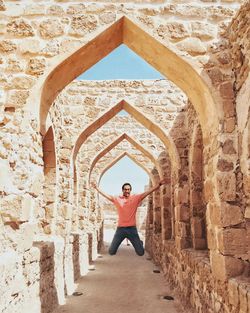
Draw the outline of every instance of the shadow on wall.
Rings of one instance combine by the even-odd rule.
[[[74,281],[77,281],[80,277],[81,276],[80,271],[79,253],[80,249],[79,234],[73,234],[73,247],[72,251],[73,267],[74,277]]]
[[[59,304],[57,292],[55,284],[55,266],[54,262],[55,252],[55,248],[54,243],[50,242],[35,242],[34,245],[35,247],[39,248],[40,252],[40,291],[39,293],[41,305],[41,313],[49,313],[53,311]]]

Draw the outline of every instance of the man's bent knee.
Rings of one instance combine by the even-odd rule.
[[[110,250],[108,251],[110,255],[115,255],[117,251],[113,251],[112,249],[108,249]]]
[[[136,251],[137,255],[139,256],[143,256],[144,254],[144,249],[140,251]]]

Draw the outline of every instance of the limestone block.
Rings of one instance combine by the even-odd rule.
[[[34,224],[29,223],[25,223],[20,225],[20,230],[18,230],[18,237],[15,232],[9,232],[8,234],[10,238],[16,245],[17,250],[22,252],[27,250],[31,248],[33,244],[34,236],[36,230],[37,232],[36,225]]]
[[[202,219],[198,217],[192,217],[191,220],[191,229],[192,233],[195,238],[202,238],[203,236],[203,230]]]
[[[7,62],[6,71],[11,72],[22,72],[22,66],[20,61],[15,57],[10,57]]]
[[[211,24],[200,22],[191,22],[192,35],[202,40],[209,40],[215,38],[216,38],[217,33],[216,28],[217,27]]]
[[[3,219],[4,222],[21,220],[20,219],[21,215],[20,208],[21,208],[22,196],[13,194],[12,194],[5,197],[1,200],[1,215]]]
[[[234,98],[234,94],[233,85],[231,82],[225,82],[221,84],[219,88],[221,97],[225,99],[232,99]]]
[[[0,11],[5,11],[6,9],[6,7],[3,1],[4,0],[0,0]]]
[[[58,41],[56,40],[51,40],[45,45],[46,46],[42,49],[41,54],[48,57],[52,57],[59,54],[59,49],[60,45]]]
[[[233,278],[228,281],[228,287],[229,299],[229,303],[233,305],[235,308],[238,307],[239,303],[239,283],[235,278],[234,280]]]
[[[178,203],[181,204],[188,204],[189,202],[189,198],[188,185],[186,184],[182,187],[183,188],[179,187],[178,196]]]
[[[5,53],[14,52],[17,48],[17,46],[13,41],[9,40],[1,40],[0,43],[0,51],[1,53]]]
[[[234,169],[234,165],[233,162],[228,161],[224,159],[219,159],[217,165],[217,169],[222,172],[228,172],[233,170]]]
[[[236,178],[234,173],[230,172],[225,173],[219,172],[218,172],[216,176],[217,180],[217,189],[220,196],[221,200],[228,201],[234,201],[236,197]]]
[[[189,33],[185,25],[185,24],[178,22],[173,22],[162,25],[161,25],[157,28],[157,32],[160,37],[166,38],[177,39],[181,39],[185,38],[189,36]]]
[[[0,281],[1,279],[0,290],[1,295],[0,302],[0,309],[9,307],[9,305],[14,299],[13,295],[17,293],[22,293],[25,287],[24,279],[22,274],[21,259],[20,254],[16,251],[8,250],[0,255]]]
[[[224,127],[225,125],[225,131],[229,133],[232,133],[235,129],[236,125],[236,121],[235,117],[230,117],[232,118],[227,118],[225,121]]]
[[[27,99],[29,95],[29,91],[27,90],[10,90],[8,93],[6,104],[6,107],[13,107],[18,108],[23,107],[26,102],[26,98]]]
[[[69,6],[67,10],[67,14],[73,15],[77,15],[82,14],[83,10],[84,12],[86,7],[83,3],[78,3],[80,4],[73,4]]]
[[[39,40],[33,39],[25,39],[21,41],[19,45],[20,52],[23,54],[27,54],[27,53],[31,54],[35,54],[39,53],[40,49],[40,44]]]
[[[239,255],[247,253],[246,248],[247,248],[246,243],[246,231],[247,230],[243,229],[229,228],[231,229],[223,229],[218,232],[218,247],[221,253],[225,255]]]
[[[245,211],[245,215],[244,213],[245,218],[246,218],[250,219],[250,206],[248,206]]]
[[[235,205],[231,205],[226,202],[221,202],[221,207],[219,208],[218,209],[220,216],[221,225],[222,227],[226,227],[232,225],[236,225],[242,223],[244,220],[243,214],[241,209],[240,207]]]
[[[4,34],[5,32],[6,27],[6,23],[5,22],[1,22],[0,20],[0,34]]]
[[[184,208],[179,206],[175,206],[175,219],[178,221],[184,221],[182,222],[188,221],[190,216],[189,211],[187,208]]]
[[[212,269],[213,276],[220,280],[224,281],[229,278],[240,275],[244,270],[244,264],[242,260],[229,256],[225,256],[221,254],[214,251],[210,251],[210,257]]]
[[[101,24],[109,24],[113,23],[116,19],[116,14],[112,12],[106,12],[102,14],[101,13],[99,17]]]
[[[235,13],[234,9],[226,7],[221,6],[215,7],[217,6],[212,6],[207,8],[206,9],[208,14],[210,18],[214,19],[215,20],[223,19],[233,17],[233,16]]]
[[[247,312],[248,308],[249,308],[248,303],[247,295],[248,291],[250,292],[249,284],[243,282],[241,283],[240,281],[239,286],[239,296],[240,308],[240,312]]]
[[[20,218],[23,221],[28,221],[34,217],[34,198],[32,196],[28,195],[24,195],[22,199],[21,213]]]
[[[35,83],[35,79],[31,76],[30,75],[20,74],[21,75],[14,76],[10,83],[9,88],[14,89],[31,89],[31,88],[34,84]]]
[[[49,19],[42,21],[39,26],[39,32],[42,38],[47,39],[49,39],[60,36],[64,33],[64,28],[60,21],[57,19]]]
[[[41,168],[39,168],[35,171],[34,169],[33,174],[32,181],[31,183],[29,192],[32,194],[37,196],[41,194],[41,192],[43,189],[44,175],[42,171],[41,173]]]
[[[235,142],[234,144],[233,140],[229,139],[228,139],[223,143],[222,148],[222,152],[225,154],[232,155],[236,154]]]
[[[185,51],[189,53],[189,54],[193,56],[205,54],[206,52],[206,46],[202,43],[200,39],[196,38],[187,38],[181,41],[176,44],[177,48],[181,50],[181,51]]]
[[[45,58],[41,58],[37,57],[35,58],[31,58],[29,59],[26,71],[27,74],[38,76],[43,74],[46,66],[46,62]]]
[[[56,15],[60,16],[64,14],[64,11],[62,7],[58,5],[51,5],[47,10],[47,15]]]
[[[62,40],[62,41],[60,45],[60,52],[63,53],[70,51],[72,51],[72,49],[76,50],[82,46],[83,44],[81,40],[73,39],[68,39],[66,40]]]
[[[26,16],[33,15],[44,15],[45,13],[45,6],[41,4],[31,4],[33,5],[29,5],[25,6],[23,15],[28,15]]]
[[[18,20],[16,20],[8,23],[6,27],[7,27],[7,33],[17,37],[27,37],[34,36],[34,31],[30,24],[26,21],[22,19]]]
[[[88,15],[80,15],[74,16],[72,17],[71,28],[69,31],[69,34],[76,36],[82,36],[85,34],[95,30],[97,27],[97,20],[95,16],[90,14]]]

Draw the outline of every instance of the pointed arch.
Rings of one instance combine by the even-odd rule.
[[[94,167],[99,160],[106,154],[119,144],[121,142],[124,140],[126,140],[132,144],[136,149],[140,151],[147,157],[148,157],[155,166],[162,177],[161,170],[158,163],[151,153],[146,150],[146,149],[142,147],[140,143],[136,142],[133,138],[126,134],[122,134],[121,136],[117,138],[114,142],[109,145],[98,154],[94,159],[90,167],[89,174],[89,180],[90,182],[90,177]]]
[[[175,166],[175,168],[179,168],[180,163],[178,153],[175,145],[171,137],[168,136],[159,126],[154,123],[141,112],[133,106],[126,101],[122,100],[110,109],[109,109],[101,116],[97,119],[84,130],[79,136],[76,141],[72,154],[72,160],[74,165],[77,154],[81,146],[89,136],[106,123],[118,113],[122,110],[124,110],[132,116],[141,124],[160,139],[164,144],[169,153],[171,161]]]
[[[100,175],[99,179],[98,180],[98,186],[101,180],[101,179],[106,172],[113,166],[117,163],[124,157],[126,156],[130,158],[133,162],[144,170],[148,175],[152,183],[154,184],[154,178],[152,174],[147,169],[145,166],[136,160],[136,158],[131,155],[131,154],[127,152],[123,152],[122,154],[115,159],[107,166],[105,168]]]
[[[45,128],[45,122],[49,109],[59,92],[74,79],[89,68],[107,55],[120,45],[124,43],[131,49],[179,87],[186,93],[193,105],[197,113],[204,134],[207,139],[211,141],[211,134],[215,134],[218,132],[219,122],[218,112],[210,90],[211,88],[205,82],[200,73],[188,62],[174,52],[175,48],[169,48],[160,41],[141,28],[127,17],[123,16],[117,21],[91,40],[85,45],[77,50],[62,61],[60,60],[44,81],[41,94],[40,117],[40,130],[43,135]],[[209,79],[206,75],[206,81],[210,83]]]

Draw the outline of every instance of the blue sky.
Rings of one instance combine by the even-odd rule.
[[[97,63],[87,71],[78,77],[79,80],[102,80],[125,79],[163,79],[164,77],[145,61],[126,46],[125,45],[121,45],[107,56]],[[126,156],[120,160],[103,175],[100,184],[100,188],[104,191],[110,194],[117,194],[121,193],[121,187],[124,182],[130,182],[133,188],[134,193],[144,192],[144,186],[148,184],[149,178],[146,172],[142,169],[129,158]]]
[[[78,77],[78,79],[85,80],[101,80],[124,79],[160,79],[164,77],[150,65],[135,53],[123,44],[114,50],[107,56],[93,66],[88,70]]]

